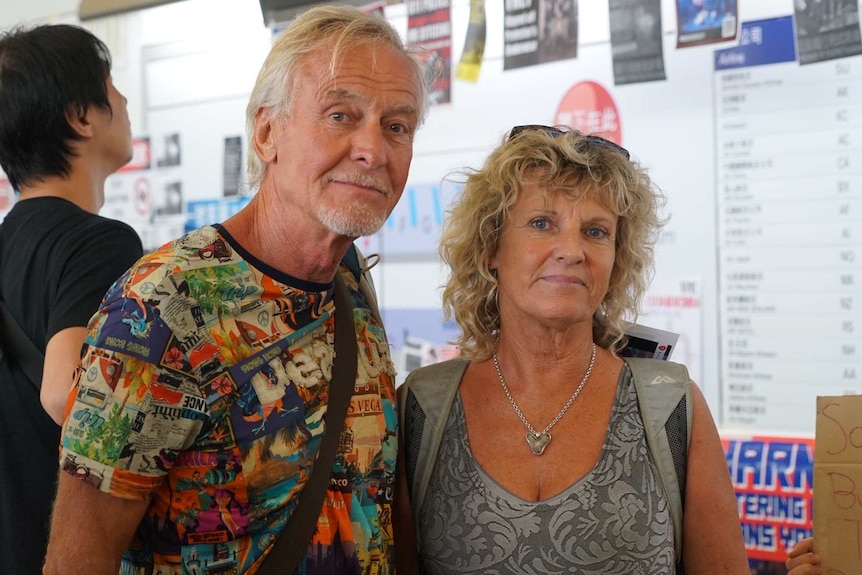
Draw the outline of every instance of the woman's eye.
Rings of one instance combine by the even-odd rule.
[[[591,238],[598,239],[602,239],[608,236],[608,232],[602,228],[595,227],[587,229],[587,233]]]
[[[550,224],[548,220],[543,218],[537,218],[531,221],[531,228],[539,230],[545,230],[549,228]]]
[[[347,119],[347,115],[345,113],[341,112],[337,112],[335,113],[331,113],[329,117],[337,122],[342,122],[346,120]]]

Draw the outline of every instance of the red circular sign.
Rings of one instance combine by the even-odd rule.
[[[587,134],[593,134],[601,136],[622,146],[621,123],[617,107],[613,99],[606,89],[598,83],[590,81],[584,81],[574,85],[564,97],[558,107],[555,118],[555,125],[564,125]]]
[[[140,177],[133,183],[132,203],[137,213],[141,216],[147,216],[150,211],[150,205],[151,197],[149,180],[145,177]]]

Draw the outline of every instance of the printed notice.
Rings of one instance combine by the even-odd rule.
[[[504,20],[504,70],[512,69],[576,57],[578,42],[578,0],[506,0]]]
[[[423,65],[426,69],[426,76],[434,80],[429,92],[428,99],[431,104],[442,104],[451,102],[451,15],[450,0],[407,0],[408,20],[407,40],[410,45],[422,48]]]
[[[862,36],[860,32],[857,0],[799,0],[794,3],[798,47],[800,64],[808,64],[855,55],[862,53]]]
[[[737,30],[737,11],[736,0],[724,0],[720,2],[713,0],[676,0],[678,28],[677,44],[678,48],[695,45],[732,40],[736,38]]]
[[[661,0],[609,0],[609,13],[614,79],[615,85],[662,80],[666,79],[664,66],[662,38]]]

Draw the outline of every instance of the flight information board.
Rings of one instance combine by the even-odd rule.
[[[739,46],[715,52],[714,84],[719,270],[722,414],[725,425],[807,432],[814,430],[816,396],[862,393],[862,229],[862,164],[859,153],[862,135],[862,60],[859,56],[800,66],[796,57],[792,17],[785,17],[744,24]]]

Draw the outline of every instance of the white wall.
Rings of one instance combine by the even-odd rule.
[[[580,0],[579,58],[506,72],[502,71],[502,0],[486,1],[488,34],[480,78],[476,84],[453,80],[452,104],[435,107],[417,140],[411,183],[438,182],[452,170],[477,165],[510,126],[525,123],[550,123],[563,94],[580,79],[596,79],[612,92],[624,123],[624,145],[648,168],[668,197],[669,231],[657,252],[657,280],[696,277],[702,287],[702,325],[696,373],[715,414],[719,412],[719,371],[714,147],[712,54],[716,45],[676,50],[676,12],[674,0],[662,0],[667,82],[614,87],[610,55],[607,0]],[[115,57],[114,80],[128,98],[134,132],[155,136],[174,129],[184,129],[184,151],[190,154],[189,199],[217,196],[219,169],[216,144],[223,134],[244,132],[242,110],[253,79],[266,53],[269,35],[263,24],[258,0],[188,0],[135,13],[96,20],[85,24],[108,43]],[[384,309],[437,309],[442,272],[435,260],[418,258],[422,261],[384,263],[376,272]],[[0,0],[0,29],[22,21],[75,21],[76,0]],[[739,0],[740,21],[793,14],[793,0]],[[453,0],[453,69],[462,51],[469,12],[469,0]],[[387,6],[387,16],[402,32],[406,32],[405,5]]]

